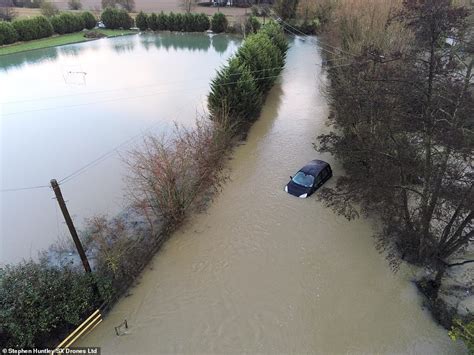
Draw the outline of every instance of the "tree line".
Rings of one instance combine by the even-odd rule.
[[[333,45],[328,63],[337,63],[342,65],[328,64],[329,84],[327,90],[331,110],[330,121],[334,128],[333,132],[319,136],[317,147],[320,151],[333,153],[343,164],[345,175],[339,178],[335,187],[322,190],[321,199],[336,211],[350,219],[361,213],[379,218],[384,228],[376,235],[377,247],[386,254],[395,269],[404,261],[433,270],[432,276],[419,283],[431,303],[434,314],[443,325],[450,327],[455,310],[449,308],[437,296],[447,269],[473,262],[464,258],[474,239],[474,178],[473,163],[474,123],[473,118],[474,100],[472,88],[472,31],[468,21],[469,11],[464,7],[455,5],[449,0],[408,1],[371,3],[363,1],[352,7],[341,5],[335,10],[334,19],[328,26],[326,37]],[[463,289],[472,290],[472,284],[465,284]]]

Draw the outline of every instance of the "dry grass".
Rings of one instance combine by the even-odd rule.
[[[390,19],[401,9],[402,0],[345,0],[337,3],[332,16],[333,20],[329,30],[330,37],[332,42],[343,47],[346,50],[352,53],[358,54],[362,53],[364,49],[369,47],[374,48],[384,53],[402,52],[405,47],[411,43],[411,33],[399,23]]]

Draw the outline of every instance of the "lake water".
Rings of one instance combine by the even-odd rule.
[[[197,115],[205,111],[209,83],[215,72],[237,49],[241,39],[224,35],[211,36],[203,34],[164,34],[157,35],[144,34],[107,39],[4,56],[0,56],[0,190],[7,190],[40,186],[46,187],[0,192],[0,264],[17,262],[24,258],[36,257],[39,250],[46,248],[59,237],[70,238],[51,189],[47,187],[53,177],[59,181],[73,174],[62,186],[63,194],[76,224],[80,228],[85,218],[98,214],[114,215],[124,207],[124,167],[120,156],[134,145],[139,143],[141,135],[151,132],[155,133],[166,132],[173,128],[173,121],[190,126]]]

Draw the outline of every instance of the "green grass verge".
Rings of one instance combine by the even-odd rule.
[[[84,37],[84,32],[79,32],[62,35],[60,35],[31,41],[12,44],[13,45],[0,46],[0,55],[12,54],[15,53],[32,50],[69,44],[82,42],[92,40]],[[103,33],[108,37],[111,37],[129,34],[138,33],[130,30],[120,30],[100,29],[96,31]]]

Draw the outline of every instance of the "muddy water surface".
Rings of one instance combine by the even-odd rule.
[[[336,176],[340,173],[340,166],[329,156],[321,156],[311,148],[316,135],[326,130],[327,105],[320,91],[323,79],[320,67],[316,66],[321,60],[313,44],[296,39],[289,51],[287,65],[280,83],[272,90],[260,119],[251,130],[247,142],[236,150],[230,163],[232,180],[205,214],[195,216],[185,228],[174,235],[152,262],[129,296],[120,301],[101,325],[79,345],[101,346],[104,354],[212,353],[371,353],[455,354],[464,352],[463,347],[450,341],[444,330],[437,326],[421,308],[419,299],[408,275],[391,273],[385,260],[374,249],[371,226],[368,221],[358,220],[350,222],[336,215],[313,198],[302,200],[286,194],[283,189],[291,174],[310,159],[323,158],[331,163]],[[125,335],[117,337],[113,329],[126,318],[130,327]]]

